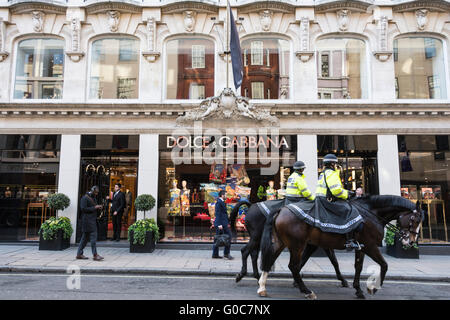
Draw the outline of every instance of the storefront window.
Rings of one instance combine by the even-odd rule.
[[[450,243],[448,234],[450,214],[449,216],[450,204],[450,172],[449,168],[450,160],[450,135],[399,135],[398,138],[400,169],[401,189],[401,195],[406,198],[414,202],[420,201],[423,210],[424,208],[428,213],[421,228],[419,242],[426,244]]]
[[[447,99],[446,78],[447,75],[445,70],[443,45],[441,40],[427,37],[408,37],[394,40],[394,53],[395,75],[397,83],[398,98],[403,99]]]
[[[55,212],[49,208],[46,201],[49,195],[57,192],[57,187],[60,152],[60,135],[0,135],[0,239],[9,241],[28,240],[39,240],[38,231],[42,223],[51,216],[55,216]]]
[[[49,39],[28,39],[19,42],[17,51],[16,74],[14,97],[16,99],[61,99],[63,94],[64,68],[64,41],[57,39]]]
[[[366,46],[364,41],[358,39],[346,38],[328,38],[317,41],[316,45],[317,51],[317,65],[318,95],[319,99],[364,99],[368,98],[368,82],[367,69]],[[328,97],[329,93],[331,97]]]
[[[91,56],[89,94],[90,99],[138,99],[139,77],[139,41],[129,38],[104,38],[106,39],[97,40],[92,43]]]
[[[289,41],[276,38],[267,38],[255,38],[244,40],[241,46],[243,54],[244,68],[244,72],[243,81],[241,87],[241,95],[245,96],[251,99],[289,99],[289,82],[290,60],[290,45]]]
[[[127,232],[130,225],[135,222],[136,218],[134,203],[137,193],[137,175],[139,151],[139,136],[123,135],[83,135],[81,138],[81,162],[79,188],[79,199],[95,185],[99,187],[99,194],[97,198],[97,202],[104,205],[104,210],[97,213],[100,218],[98,221],[98,240],[104,240],[113,238],[113,227],[112,214],[109,210],[111,204],[105,201],[107,195],[111,198],[113,193],[115,184],[118,183],[122,184],[121,190],[125,196],[126,206],[122,218],[122,222],[120,234],[120,239],[127,239]],[[81,233],[80,223],[77,223],[77,241],[80,241]],[[79,209],[78,216],[78,222],[80,222],[81,214]]]
[[[168,41],[166,46],[167,54],[167,91],[166,95],[167,99],[203,99],[214,96],[214,57],[215,50],[213,41],[201,38],[182,38]]]
[[[275,137],[253,136],[240,136],[236,137],[223,135],[219,137],[201,136],[167,136],[161,135],[159,141],[160,159],[158,195],[158,221],[162,238],[161,241],[177,241],[212,242],[215,234],[213,225],[215,216],[214,207],[219,190],[226,190],[228,214],[240,199],[247,199],[254,203],[267,199],[272,199],[283,196],[285,189],[285,182],[291,171],[290,169],[296,158],[297,142],[297,136],[279,136]],[[248,241],[249,237],[244,225],[245,213],[244,209],[239,212],[236,224],[238,242]],[[175,156],[177,148],[186,157],[181,160]],[[218,148],[208,149],[215,145],[224,152],[224,157],[220,158]],[[227,150],[235,150],[233,155],[225,155]],[[268,145],[268,155],[261,151]],[[200,152],[199,157],[194,153],[194,149]]]
[[[355,191],[358,188],[362,188],[363,194],[379,194],[377,167],[377,136],[354,135],[350,136],[322,136],[318,135],[318,154],[319,174],[323,167],[323,157],[329,153],[335,154],[338,158],[341,168],[341,178],[343,185],[346,189]]]

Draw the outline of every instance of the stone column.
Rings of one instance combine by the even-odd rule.
[[[317,183],[318,179],[318,168],[317,145],[317,135],[297,135],[297,160],[300,160],[304,162],[306,166],[304,173],[306,177],[306,181],[308,186],[312,193],[315,193]]]
[[[377,135],[378,149],[378,169],[379,189],[380,195],[401,195],[400,188],[400,174],[399,167],[398,148],[397,135]]]
[[[62,135],[61,140],[60,159],[58,179],[58,193],[65,193],[70,199],[70,206],[63,211],[59,211],[58,215],[70,218],[72,225],[74,231],[71,238],[71,243],[75,243],[76,229],[77,217],[79,201],[79,188],[80,166],[80,161],[81,153],[80,149],[81,139],[81,135]]]
[[[158,134],[141,134],[139,138],[139,157],[138,180],[138,195],[145,194],[149,194],[153,196],[156,201],[155,207],[150,211],[146,213],[146,218],[152,218],[157,219],[158,195],[159,149],[159,138]],[[137,212],[137,221],[144,218],[143,212]]]

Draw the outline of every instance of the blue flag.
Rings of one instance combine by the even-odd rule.
[[[234,19],[231,8],[230,9],[230,48],[234,83],[236,89],[240,87],[242,83],[243,77],[243,68],[242,55],[240,45],[239,37],[238,33]]]

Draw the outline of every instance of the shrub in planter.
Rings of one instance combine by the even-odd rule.
[[[73,229],[69,218],[65,217],[55,218],[57,217],[51,217],[42,224],[39,231],[40,239],[39,246],[39,250],[62,250],[68,248],[70,245],[70,238],[73,232]]]
[[[70,201],[69,197],[62,193],[56,193],[51,195],[50,195],[47,200],[47,201],[49,208],[57,211],[66,209],[70,205]]]
[[[137,221],[128,228],[128,236],[130,243],[130,252],[136,252],[140,253],[145,252],[149,253],[154,251],[157,239],[159,241],[159,229],[154,219],[153,218],[149,219],[145,219]]]
[[[402,258],[419,259],[419,252],[417,244],[415,244],[411,247],[407,247],[403,245],[399,239],[395,236],[395,232],[389,229],[387,229],[385,234],[386,252],[389,255],[398,258]]]

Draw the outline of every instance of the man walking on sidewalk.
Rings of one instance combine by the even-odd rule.
[[[228,227],[229,221],[228,223],[228,218],[225,201],[226,197],[225,191],[221,190],[215,206],[215,218],[214,225],[216,230],[216,234],[220,234],[222,232],[229,235],[231,241],[232,236],[230,231]],[[230,246],[225,246],[224,251],[224,259],[232,260],[233,258],[230,254]],[[223,258],[219,256],[219,249],[214,243],[213,248],[213,253],[212,258]]]
[[[97,210],[102,209],[103,205],[98,205],[95,199],[99,192],[99,188],[97,186],[93,186],[90,192],[86,193],[82,198],[80,203],[81,213],[81,227],[82,235],[78,249],[76,259],[87,259],[89,258],[83,255],[83,251],[86,246],[89,238],[90,239],[93,256],[93,260],[100,261],[104,259],[104,258],[97,254],[96,246],[97,234]]]

